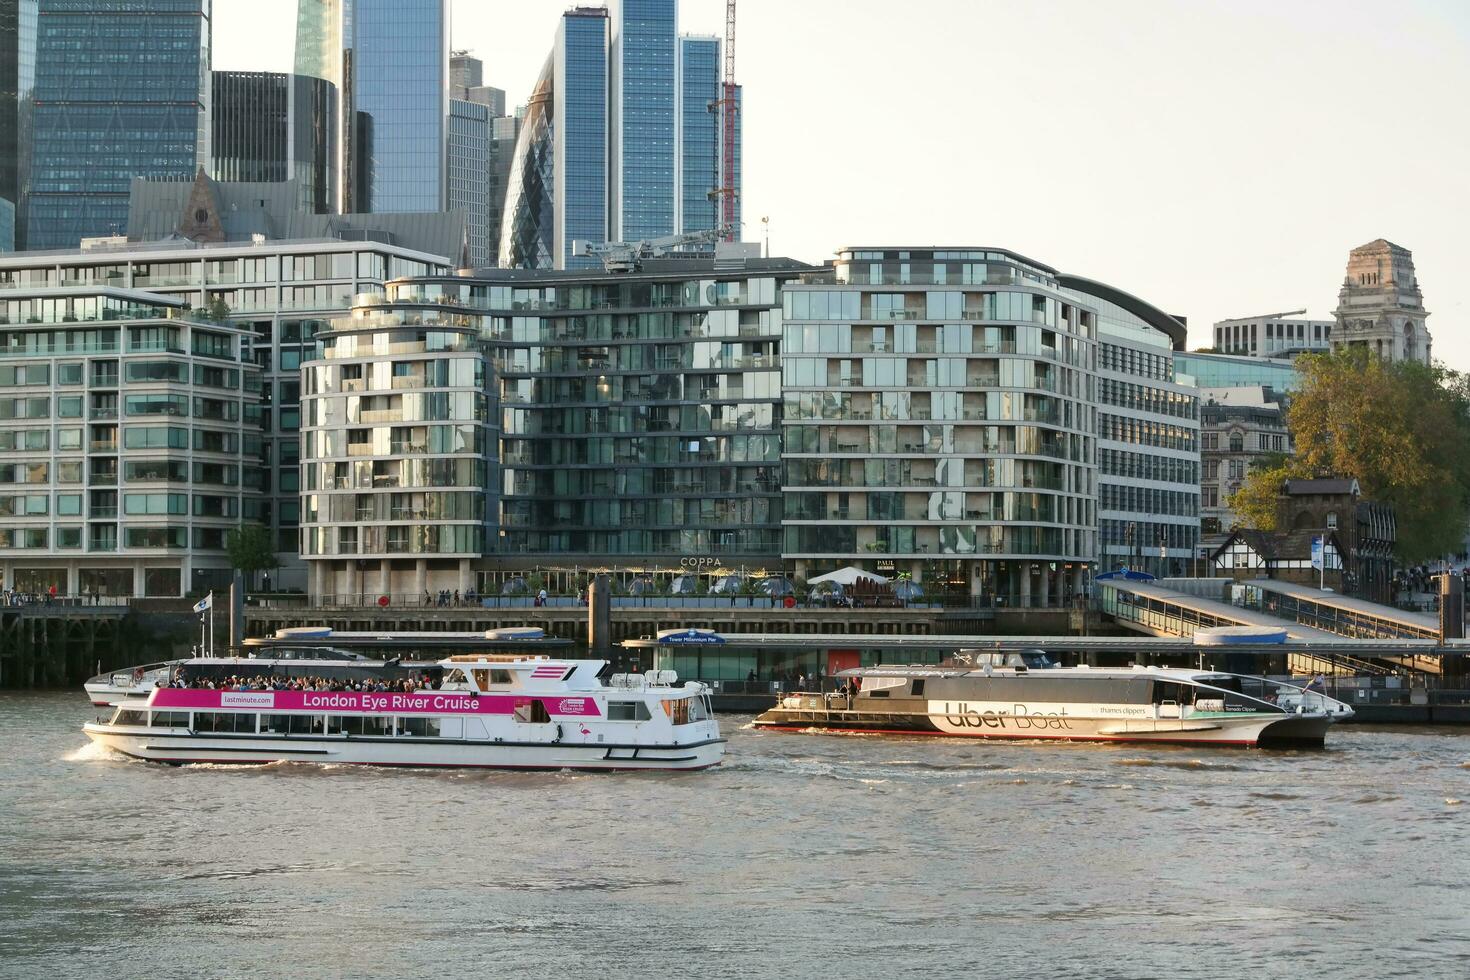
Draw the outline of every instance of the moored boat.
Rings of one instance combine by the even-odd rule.
[[[1014,654],[981,655],[980,662],[947,666],[883,666],[843,671],[847,690],[836,694],[792,693],[755,719],[755,727],[775,729],[994,738],[1177,743],[1229,746],[1322,746],[1331,723],[1351,717],[1352,708],[1319,692],[1258,677],[1199,670],[1135,666],[1122,669],[1036,666],[1035,659]]]
[[[355,663],[339,669],[324,662],[296,662],[288,673],[259,673],[267,661],[239,661],[246,676],[232,675],[217,683],[207,675],[213,660],[185,661],[143,699],[119,700],[110,718],[83,726],[89,739],[136,758],[166,762],[263,763],[285,761],[393,766],[603,770],[618,769],[700,769],[720,762],[725,744],[711,711],[708,688],[693,681],[680,686],[670,670],[606,677],[606,661],[550,659],[544,656],[466,655],[423,664]]]

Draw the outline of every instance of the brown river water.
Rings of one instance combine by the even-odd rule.
[[[1337,727],[1325,751],[1262,751],[775,734],[749,730],[747,717],[721,716],[730,743],[726,763],[708,773],[587,775],[385,770],[301,765],[170,767],[126,760],[89,748],[78,727],[96,714],[79,692],[0,694],[0,977],[742,977],[1470,977],[1470,729]]]

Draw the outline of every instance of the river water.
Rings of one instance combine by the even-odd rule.
[[[77,726],[95,714],[78,692],[0,695],[0,977],[102,976],[783,977],[1031,976],[1130,977],[1470,977],[1470,796],[1470,730],[1338,728],[1325,751],[1284,752],[893,739],[752,732],[741,717],[723,716],[731,754],[709,773],[600,775],[427,772],[306,766],[172,768],[120,759],[87,747]]]

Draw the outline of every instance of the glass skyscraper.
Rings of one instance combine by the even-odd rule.
[[[576,238],[599,243],[608,240],[607,182],[608,170],[608,95],[607,78],[608,20],[605,9],[580,7],[564,14],[557,37],[556,136],[553,161],[555,226],[553,247],[557,268],[599,268],[596,258],[572,258],[572,243]]]
[[[371,146],[365,150],[365,165],[371,181],[371,210],[375,212],[441,211],[446,205],[445,133],[447,112],[448,12],[446,0],[353,0],[351,15],[351,69],[356,111],[371,117]]]
[[[612,6],[611,105],[613,137],[611,157],[611,237],[622,242],[670,235],[675,227],[677,190],[676,125],[677,0],[615,0]]]
[[[28,154],[29,109],[34,81],[34,54],[37,8],[37,0],[0,0],[0,202],[0,223],[9,227],[9,233],[0,228],[0,250],[17,247],[24,229],[18,226],[16,209],[20,202]]]
[[[331,213],[337,211],[337,114],[335,86],[321,78],[291,74],[240,71],[212,73],[212,177],[225,181],[262,182],[298,181],[298,207],[316,213]]]
[[[121,233],[127,224],[129,182],[135,176],[157,179],[188,179],[209,157],[209,57],[211,0],[41,0],[38,7],[32,145],[28,190],[23,208],[28,249],[76,246],[80,238]]]
[[[522,119],[507,183],[498,264],[508,269],[599,268],[598,260],[572,257],[572,241],[581,239],[599,243],[609,240],[608,211],[608,15],[604,8],[575,8],[562,15],[553,49],[541,72]]]
[[[447,156],[448,182],[448,209],[463,211],[466,221],[466,246],[470,265],[478,268],[489,264],[488,224],[489,220],[488,182],[490,130],[490,111],[488,106],[467,100],[451,99]]]
[[[675,230],[680,233],[715,228],[719,219],[719,202],[710,196],[710,191],[720,185],[720,111],[711,111],[710,105],[720,99],[721,70],[720,43],[716,37],[679,37],[679,207]]]
[[[340,147],[338,163],[340,208],[348,212],[441,211],[447,204],[446,142],[448,109],[449,14],[447,0],[298,0],[295,53],[295,73],[326,79],[337,86]]]

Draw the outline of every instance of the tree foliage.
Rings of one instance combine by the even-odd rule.
[[[270,532],[266,527],[256,524],[240,525],[226,534],[226,550],[232,566],[253,580],[254,573],[275,569],[279,564],[274,550]]]
[[[1230,503],[1253,527],[1274,527],[1274,499],[1282,481],[1289,478],[1355,477],[1366,499],[1393,506],[1397,517],[1397,552],[1403,560],[1416,561],[1458,551],[1470,516],[1470,385],[1465,377],[1440,365],[1430,367],[1408,362],[1388,363],[1362,348],[1300,356],[1296,363],[1303,380],[1288,409],[1287,420],[1297,455],[1282,463],[1255,468]]]

